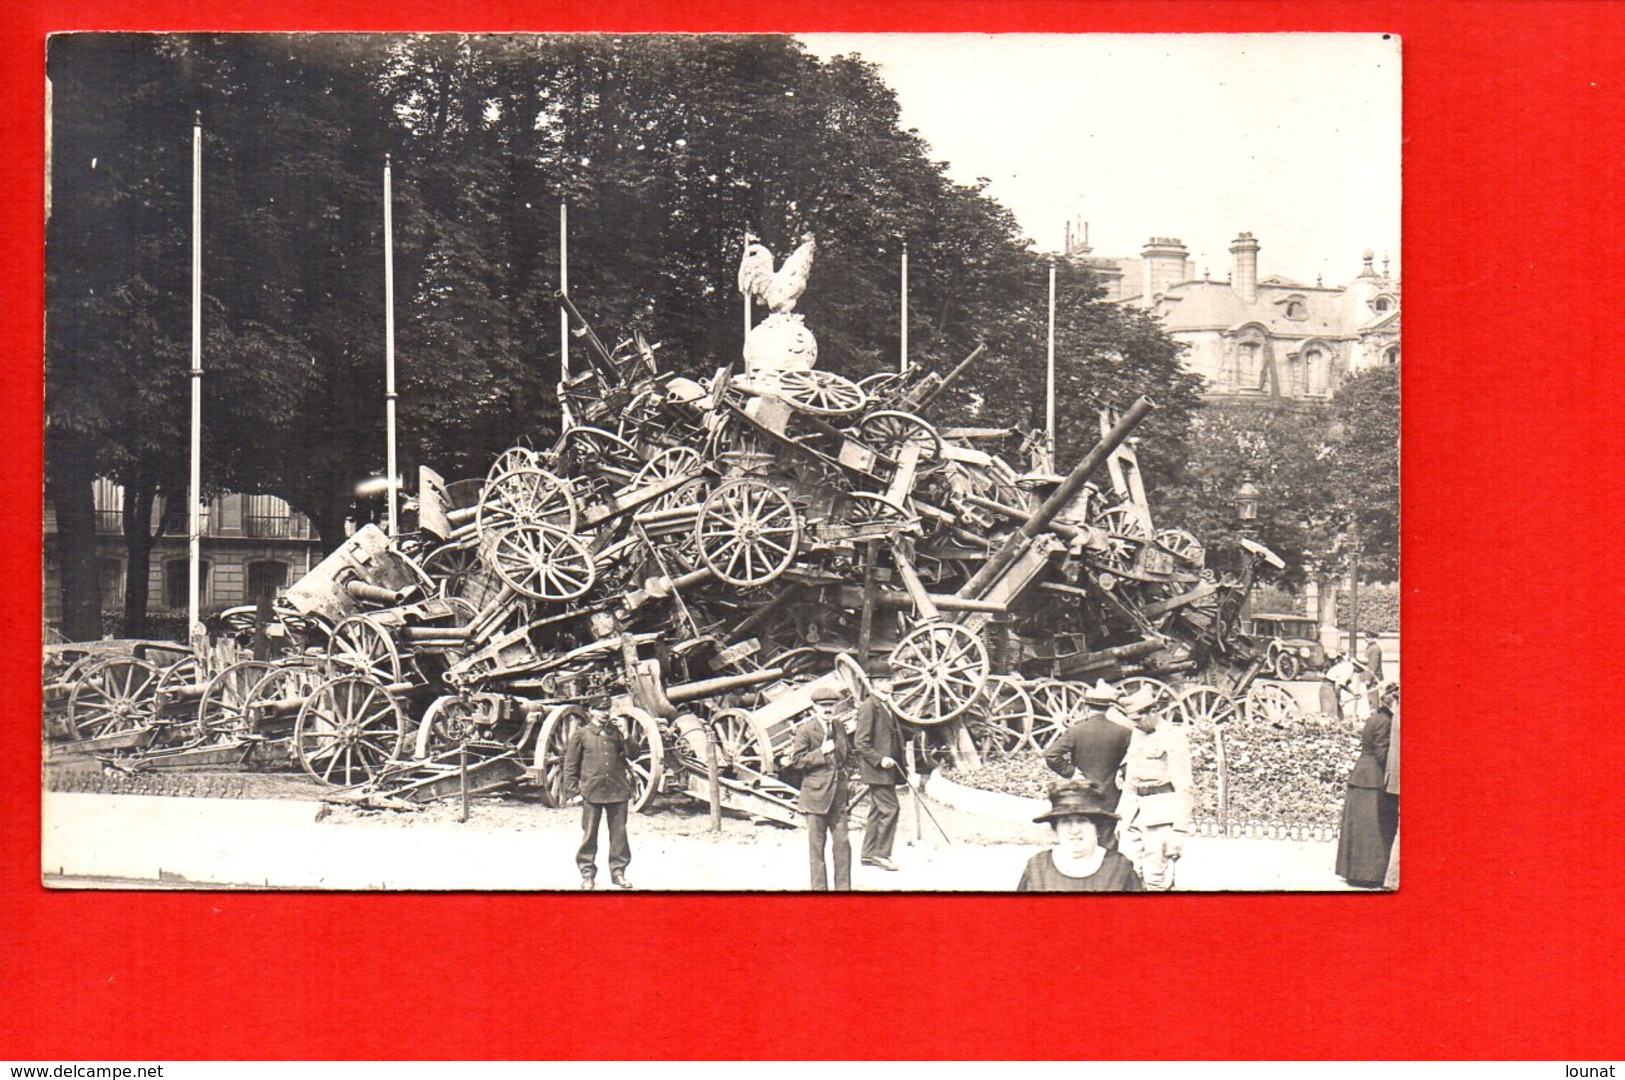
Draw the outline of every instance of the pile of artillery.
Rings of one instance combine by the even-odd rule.
[[[227,614],[215,645],[166,655],[150,642],[102,655],[47,649],[47,724],[52,756],[90,755],[121,770],[297,765],[317,781],[360,797],[406,803],[524,783],[560,803],[564,747],[590,708],[608,709],[629,735],[640,810],[660,792],[721,793],[724,806],[792,823],[794,790],[777,776],[792,733],[820,684],[878,697],[913,736],[919,766],[947,757],[963,767],[1048,743],[1083,713],[1083,686],[1104,678],[1125,691],[1150,686],[1177,723],[1214,724],[1291,705],[1284,688],[1258,680],[1264,658],[1234,629],[1257,562],[1280,560],[1246,540],[1235,566],[1217,573],[1196,536],[1152,525],[1129,436],[1154,406],[1142,397],[1119,416],[1102,413],[1100,442],[1063,476],[1052,469],[1042,440],[1026,439],[1018,468],[995,452],[1023,441],[1017,430],[935,426],[932,406],[982,350],[946,374],[916,370],[853,381],[803,363],[727,366],[700,381],[662,370],[641,335],[608,349],[563,295],[589,350],[590,365],[560,386],[566,430],[545,450],[518,445],[499,456],[485,477],[448,482],[425,466],[398,536],[365,525],[278,600],[276,626],[255,627],[250,609]],[[243,660],[249,636],[271,632],[283,656]]]

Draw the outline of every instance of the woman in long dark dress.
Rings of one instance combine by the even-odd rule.
[[[1055,835],[1055,845],[1031,857],[1017,887],[1017,891],[1095,892],[1141,892],[1145,889],[1131,862],[1117,851],[1105,849],[1099,840],[1102,829],[1117,822],[1117,816],[1106,804],[1105,791],[1092,780],[1072,780],[1050,785],[1051,808],[1033,820],[1050,823]]]
[[[1386,791],[1386,768],[1391,736],[1392,713],[1386,708],[1379,708],[1365,723],[1361,736],[1361,754],[1349,776],[1341,824],[1335,870],[1351,885],[1364,888],[1380,888],[1383,884],[1398,824],[1398,797]]]

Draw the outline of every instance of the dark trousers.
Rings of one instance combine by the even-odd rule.
[[[887,784],[876,784],[868,787],[871,804],[862,850],[862,858],[867,861],[878,857],[890,859],[900,813],[896,786]]]
[[[842,792],[836,799],[836,804],[825,814],[806,813],[809,841],[809,862],[812,891],[829,891],[830,887],[826,872],[825,851],[827,838],[833,835],[834,890],[850,890],[852,853],[849,834],[849,812]]]
[[[609,830],[609,846],[608,863],[612,873],[622,871],[629,865],[631,855],[627,832],[628,802],[602,804],[582,803],[582,821],[583,839],[575,859],[583,876],[595,874],[600,818],[607,818]]]

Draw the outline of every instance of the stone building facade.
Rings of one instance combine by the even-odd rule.
[[[224,494],[208,501],[202,516],[202,539],[200,547],[200,609],[204,615],[272,596],[302,576],[323,557],[323,549],[307,518],[295,512],[282,499],[267,495]],[[121,486],[102,479],[95,488],[97,545],[102,587],[102,605],[105,612],[123,612],[126,578],[126,553],[123,531]],[[184,613],[188,605],[189,553],[184,521],[180,529],[157,537],[150,557],[148,612],[152,613]],[[47,625],[60,625],[62,604],[54,511],[47,502],[44,515],[44,617]],[[154,507],[154,529],[162,519],[162,502]]]
[[[1067,229],[1067,259],[1097,275],[1110,300],[1146,308],[1158,314],[1171,338],[1188,345],[1187,367],[1204,378],[1210,399],[1231,401],[1285,399],[1313,402],[1329,400],[1345,377],[1366,367],[1398,364],[1400,345],[1400,286],[1385,264],[1379,273],[1370,250],[1364,252],[1362,269],[1349,283],[1336,286],[1308,285],[1277,275],[1259,278],[1259,242],[1251,233],[1241,232],[1231,244],[1232,265],[1227,281],[1195,278],[1187,250],[1178,238],[1152,237],[1137,258],[1096,257],[1088,243],[1087,225]]]

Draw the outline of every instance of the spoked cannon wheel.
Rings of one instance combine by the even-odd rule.
[[[799,549],[801,525],[796,511],[788,496],[772,483],[751,478],[739,478],[716,488],[703,504],[694,531],[701,559],[722,581],[741,587],[754,587],[773,581],[791,565]]]
[[[1062,734],[1091,711],[1085,699],[1083,687],[1078,684],[1054,679],[1043,679],[1029,686],[1028,690],[1033,702],[1034,718],[1030,736],[1030,743],[1040,750],[1045,750]]]
[[[452,749],[475,737],[481,729],[478,718],[487,715],[491,700],[480,695],[468,696],[453,694],[436,698],[427,708],[418,724],[412,745],[413,760],[423,760]]]
[[[575,530],[579,520],[578,506],[569,482],[537,466],[511,470],[495,478],[484,488],[476,513],[476,533],[487,543],[494,534],[511,525],[547,525],[569,533]]]
[[[94,661],[82,668],[69,696],[68,723],[79,739],[91,738],[146,726],[154,718],[154,693],[160,676],[157,668],[150,662],[132,657],[109,657]]]
[[[1118,681],[1114,686],[1124,698],[1137,693],[1143,689],[1148,689],[1156,695],[1155,709],[1165,714],[1177,709],[1179,693],[1166,682],[1147,676],[1131,676]]]
[[[1205,547],[1199,539],[1187,531],[1180,529],[1162,529],[1156,535],[1156,544],[1189,566],[1198,569],[1205,564]]]
[[[405,714],[386,688],[371,678],[352,674],[329,680],[316,688],[298,714],[293,733],[294,755],[308,775],[328,786],[349,787],[374,780],[389,763],[399,759],[409,737]]]
[[[888,658],[893,678],[886,697],[894,711],[905,721],[922,726],[932,726],[950,720],[967,709],[981,693],[988,677],[990,665],[985,647],[978,636],[956,623],[932,622],[913,629],[895,647]]]
[[[1119,505],[1104,509],[1097,515],[1094,525],[1108,533],[1108,546],[1106,551],[1094,555],[1095,560],[1109,570],[1126,571],[1132,569],[1140,547],[1144,543],[1152,539],[1140,520],[1129,506]]]
[[[640,468],[633,478],[634,485],[639,488],[651,487],[683,475],[694,475],[692,480],[640,506],[640,511],[655,511],[690,505],[698,501],[698,492],[705,484],[699,472],[704,462],[699,452],[689,446],[673,446],[660,451]]]
[[[302,661],[273,667],[252,686],[245,698],[242,707],[244,718],[250,733],[271,738],[285,737],[289,735],[306,700],[327,677],[323,670],[313,663]]]
[[[1240,710],[1232,697],[1215,687],[1204,685],[1188,687],[1180,694],[1175,718],[1182,718],[1184,722],[1194,727],[1210,728],[1228,724],[1240,718]]]
[[[404,669],[404,662],[392,636],[386,628],[367,616],[361,615],[346,619],[336,627],[329,640],[325,656],[336,672],[348,671],[369,675],[381,683],[390,684],[401,682]]]
[[[1018,679],[1004,675],[993,675],[988,680],[975,715],[969,724],[970,734],[984,763],[1000,760],[1014,753],[1030,741],[1034,715],[1033,701]]]
[[[620,725],[626,737],[628,767],[633,790],[629,808],[633,812],[641,812],[650,806],[661,785],[664,773],[664,745],[658,721],[646,712],[636,708],[623,708],[612,712],[612,721]]]
[[[596,579],[596,570],[592,553],[575,535],[550,526],[514,524],[499,531],[488,548],[485,557],[500,579],[516,591],[533,599],[561,602],[579,598],[591,589]]]
[[[210,681],[199,703],[196,722],[201,736],[206,739],[250,734],[251,727],[247,712],[252,692],[272,668],[269,662],[250,660],[231,665]]]
[[[538,467],[539,455],[530,447],[520,444],[509,448],[497,456],[486,476],[486,485],[490,485],[502,476],[513,471]]]
[[[942,462],[943,445],[939,434],[930,423],[910,413],[891,410],[882,410],[867,414],[858,425],[859,436],[867,443],[887,456],[895,459],[906,445],[913,445],[919,448],[918,468],[925,469]]]
[[[1245,716],[1252,723],[1289,724],[1302,719],[1303,711],[1289,690],[1277,683],[1267,682],[1255,682],[1249,690],[1245,703]]]
[[[534,774],[549,805],[556,807],[564,806],[566,797],[563,788],[565,757],[570,737],[587,719],[587,711],[579,705],[564,705],[550,708],[539,732],[534,751]]]
[[[773,774],[774,766],[771,739],[766,729],[753,714],[743,709],[730,708],[721,710],[711,716],[711,724],[718,740],[720,757],[719,766],[724,769],[738,765],[762,774]]]
[[[774,376],[774,393],[788,402],[797,410],[811,414],[824,416],[845,415],[861,410],[866,402],[866,394],[854,383],[832,372],[810,369],[778,371]]]

